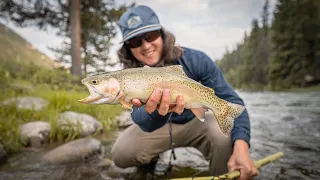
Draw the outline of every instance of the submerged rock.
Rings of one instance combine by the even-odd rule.
[[[6,162],[8,157],[7,153],[4,148],[2,144],[0,142],[0,165],[5,163]]]
[[[104,146],[100,143],[100,141],[94,138],[83,138],[81,139],[75,140],[59,146],[45,154],[42,158],[45,162],[61,164],[62,163],[87,162],[91,162],[100,161],[104,158],[105,150]]]
[[[34,147],[38,148],[45,144],[49,141],[50,131],[51,127],[49,123],[47,122],[37,121],[32,122],[26,123],[20,126],[20,138],[21,142],[25,145],[31,145],[29,146]]]
[[[17,108],[22,109],[26,109],[39,111],[40,110],[46,106],[48,105],[48,101],[45,100],[45,99],[34,97],[22,97],[18,98],[12,98],[1,103],[5,105],[10,104],[16,103],[17,107]]]
[[[175,148],[175,150],[176,160],[172,159],[171,164],[172,162],[172,166],[179,167],[179,168],[190,167],[190,168],[202,171],[208,170],[209,166],[209,161],[207,161],[200,151],[195,148],[191,147],[183,147],[179,148]],[[160,154],[160,157],[156,165],[155,171],[156,171],[158,175],[162,175],[164,171],[168,168],[168,164],[171,154],[171,150],[168,150]]]
[[[95,118],[87,114],[85,114],[69,111],[65,111],[67,112],[62,113],[59,118],[57,122],[57,125],[59,129],[68,130],[66,131],[71,130],[79,132],[79,134],[83,137],[85,137],[93,134],[98,131],[102,131],[103,127],[101,123]]]

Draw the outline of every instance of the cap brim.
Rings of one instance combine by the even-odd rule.
[[[137,31],[133,33],[123,39],[120,43],[122,43],[136,36],[143,34],[147,32],[149,32],[161,29],[163,27],[160,24],[159,25],[151,27],[146,28],[144,27],[140,27],[142,28],[135,30]]]

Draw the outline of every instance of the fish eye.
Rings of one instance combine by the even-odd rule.
[[[98,84],[98,81],[97,80],[93,80],[90,82],[94,85]]]

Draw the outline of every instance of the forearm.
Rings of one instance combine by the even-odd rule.
[[[234,145],[235,141],[239,139],[244,140],[248,145],[250,148],[250,137],[251,139],[250,130],[250,122],[247,110],[245,108],[245,110],[239,117],[235,119],[234,124],[234,126],[231,133],[231,137],[233,145]]]
[[[238,140],[235,140],[233,150],[234,153],[236,151],[239,152],[249,153],[249,147],[248,143],[244,140],[240,139],[236,139]]]

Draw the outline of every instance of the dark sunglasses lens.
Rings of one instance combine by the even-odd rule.
[[[142,38],[146,40],[147,42],[151,42],[155,40],[161,35],[159,31],[151,31],[153,32],[149,32],[141,36],[133,38],[127,41],[127,44],[129,48],[136,48],[142,45]]]
[[[145,34],[145,39],[147,42],[151,42],[155,40],[160,36],[160,32],[158,31],[152,31],[154,32],[149,32]]]
[[[128,41],[127,44],[129,48],[136,48],[140,46],[141,46],[142,42],[142,39],[138,37],[137,38],[133,38]]]

